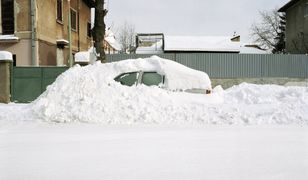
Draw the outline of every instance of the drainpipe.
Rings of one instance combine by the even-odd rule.
[[[77,0],[78,11],[77,12],[78,17],[77,18],[77,22],[78,30],[77,28],[78,34],[78,52],[80,52],[80,0]]]
[[[36,13],[36,0],[31,0],[31,62],[32,66],[37,66],[36,58],[37,60],[36,53],[36,44],[35,40],[36,36],[36,15],[35,17]]]
[[[72,39],[71,35],[72,37],[71,30],[71,15],[70,0],[68,0],[68,10],[69,8],[68,13],[68,28],[69,44],[69,67],[72,67],[73,65],[72,50]]]

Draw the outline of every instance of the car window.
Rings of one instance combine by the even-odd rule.
[[[114,79],[116,81],[121,83],[122,85],[131,86],[135,84],[136,84],[137,80],[138,72],[133,72],[129,73],[125,73],[120,75]]]
[[[144,72],[142,76],[142,80],[141,82],[146,85],[149,86],[155,85],[158,86],[158,85],[163,83],[163,76],[155,72]]]

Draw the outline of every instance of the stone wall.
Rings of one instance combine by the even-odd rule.
[[[0,103],[9,103],[10,101],[10,63],[12,62],[8,61],[0,61],[0,79],[1,77],[0,84]]]

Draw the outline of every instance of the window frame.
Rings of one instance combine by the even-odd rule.
[[[78,15],[77,13],[78,13],[76,9],[75,11],[75,9],[71,7],[70,9],[71,23],[71,30],[75,32],[77,32],[78,24],[78,19],[77,21]],[[73,20],[72,12],[76,13],[75,14],[75,26],[77,27],[73,28],[72,22],[73,24],[72,18]]]
[[[63,24],[63,0],[57,0],[56,9],[56,21],[61,24]],[[59,13],[58,8],[58,2],[61,1],[61,19],[59,19],[59,15],[58,17]]]
[[[2,35],[11,35],[15,34],[16,29],[16,25],[15,23],[16,19],[15,14],[15,7],[14,0],[12,0],[8,2],[3,1],[0,0],[0,8],[1,14],[0,12],[1,22],[1,31]],[[12,12],[7,10],[9,9],[8,8],[5,3],[13,3],[8,6],[13,8],[8,10],[12,10]],[[4,23],[9,20],[8,19],[10,20],[9,23]],[[9,24],[9,26],[6,25]],[[5,16],[6,15],[8,16]],[[4,28],[5,27],[7,28]]]
[[[304,18],[307,18],[308,16],[308,2],[306,2],[304,6]]]
[[[91,26],[91,24],[92,26],[91,21],[87,21],[87,38],[91,39],[92,37],[92,31]],[[90,28],[89,26],[90,24]],[[90,33],[90,37],[89,35]]]

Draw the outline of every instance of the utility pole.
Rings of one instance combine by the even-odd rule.
[[[72,67],[73,65],[72,49],[72,39],[71,35],[72,37],[71,30],[71,11],[70,0],[68,0],[68,34],[69,38],[68,36],[69,40],[69,67]]]
[[[36,0],[31,0],[31,62],[32,66],[37,66],[38,64],[37,65],[36,46]]]

